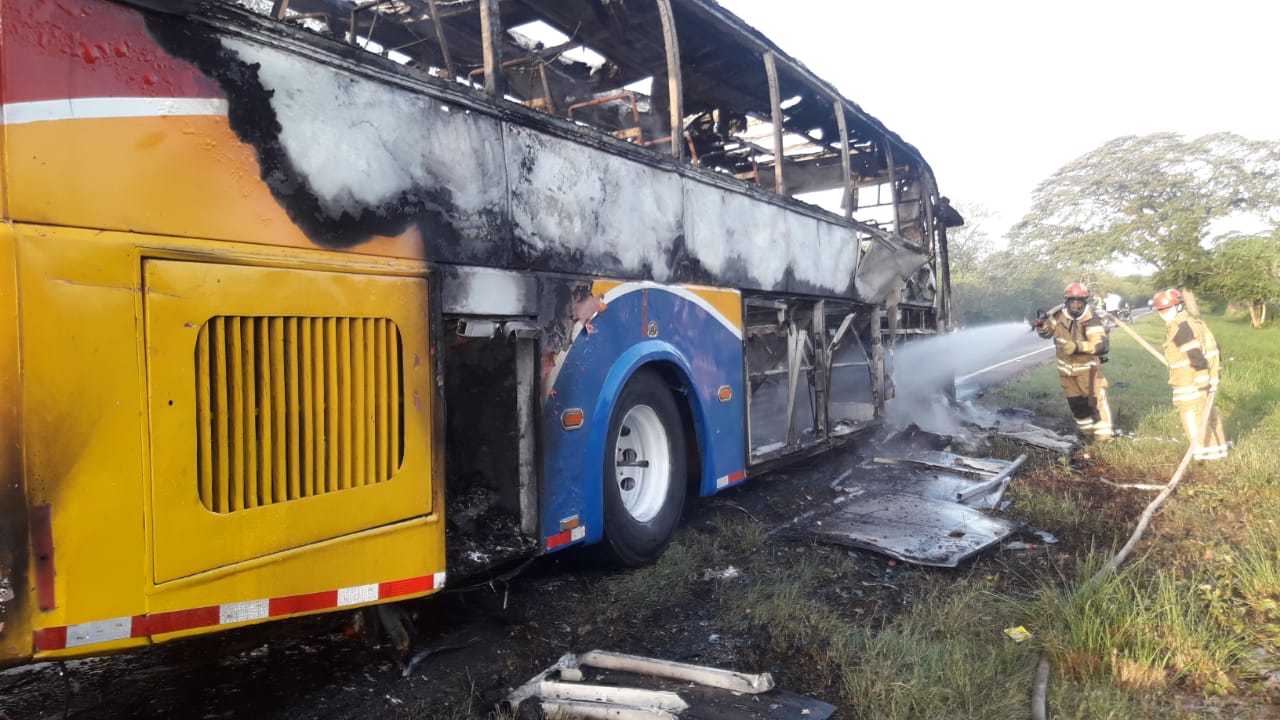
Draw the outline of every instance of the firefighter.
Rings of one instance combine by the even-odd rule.
[[[1173,402],[1192,447],[1194,460],[1216,460],[1226,458],[1228,450],[1221,420],[1215,409],[1211,409],[1208,425],[1204,425],[1206,407],[1209,394],[1217,391],[1221,375],[1220,353],[1213,334],[1202,320],[1191,316],[1182,306],[1182,295],[1177,289],[1166,289],[1157,293],[1152,300],[1152,306],[1166,323],[1166,337],[1163,348],[1169,371]],[[1205,428],[1203,440],[1199,436],[1201,427]]]
[[[1088,306],[1089,294],[1085,284],[1073,282],[1064,290],[1064,304],[1047,311],[1037,310],[1034,324],[1037,334],[1046,339],[1052,338],[1055,343],[1060,384],[1065,392],[1067,401],[1080,433],[1087,439],[1100,441],[1110,439],[1113,434],[1111,414],[1106,394],[1107,382],[1100,369],[1109,349],[1109,335],[1103,319]]]

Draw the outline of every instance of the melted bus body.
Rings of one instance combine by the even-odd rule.
[[[0,664],[101,653],[250,623],[428,595],[455,577],[516,557],[600,542],[622,564],[645,564],[662,552],[678,521],[686,490],[709,496],[784,458],[824,448],[874,426],[892,389],[890,350],[899,339],[942,331],[948,319],[945,227],[956,222],[919,153],[736,18],[708,0],[524,0],[520,3],[314,0],[185,3],[101,0],[0,0],[0,99],[3,103],[0,248]],[[845,211],[829,213],[794,196],[836,189]]]

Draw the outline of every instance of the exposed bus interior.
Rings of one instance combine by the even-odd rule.
[[[826,300],[750,297],[746,299],[746,365],[748,393],[750,449],[752,462],[761,462],[786,455],[824,441],[835,440],[873,427],[886,392],[874,358],[880,350],[881,334],[877,332],[883,312],[872,306]]]
[[[533,496],[530,405],[532,401],[533,339],[524,332],[524,321],[469,317],[450,317],[444,323],[446,442],[449,452],[446,467],[446,544],[449,572],[462,579],[478,571],[501,566],[504,561],[526,556],[536,548],[536,501]]]
[[[911,146],[770,43],[763,35],[714,3],[697,0],[657,0],[627,3],[605,0],[223,0],[395,61],[407,70],[465,85],[568,121],[576,125],[783,196],[822,203],[851,218],[927,246],[935,213],[931,172]]]

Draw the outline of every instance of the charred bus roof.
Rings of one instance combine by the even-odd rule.
[[[841,124],[847,139],[853,188],[894,182],[895,176],[933,175],[918,151],[748,24],[710,0],[503,0],[223,0],[222,5],[235,5],[355,45],[438,77],[485,87],[486,36],[502,71],[488,89],[509,99],[664,153],[678,154],[695,165],[774,188],[778,183],[773,126],[775,110],[780,118],[785,196],[843,187]],[[683,118],[682,138],[670,143],[671,84],[679,87],[677,117]],[[668,76],[668,56],[673,51],[680,71],[674,84]],[[132,0],[137,4],[174,10],[179,4]],[[675,46],[669,48],[663,27],[674,28]],[[889,204],[872,200],[862,206]]]

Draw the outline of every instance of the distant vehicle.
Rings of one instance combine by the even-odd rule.
[[[931,169],[916,149],[711,0],[458,2],[21,0],[0,5],[0,71],[4,148],[0,174],[0,665],[102,653],[279,618],[383,603],[436,593],[446,582],[512,559],[597,542],[622,564],[641,565],[661,554],[679,521],[687,488],[706,496],[742,482],[773,461],[823,449],[875,426],[892,391],[894,344],[947,330],[951,308],[945,228],[963,222],[939,194]],[[795,196],[834,188],[844,195],[843,212],[828,212]]]

